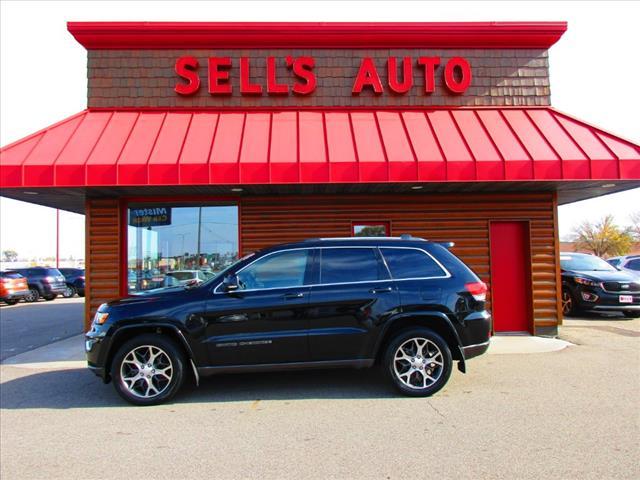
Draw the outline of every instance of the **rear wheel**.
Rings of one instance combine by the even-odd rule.
[[[67,285],[67,286],[62,295],[63,295],[64,298],[71,298],[76,294],[76,290],[73,286]]]
[[[40,295],[39,291],[35,288],[30,288],[29,290],[29,294],[24,298],[26,302],[33,303],[31,302],[36,302],[40,299]]]
[[[177,345],[170,339],[160,334],[144,334],[130,340],[120,347],[113,360],[111,372],[115,389],[122,398],[135,405],[154,405],[162,403],[173,397],[181,387],[184,375],[184,355]]]
[[[623,313],[626,318],[640,318],[640,311],[624,311]]]
[[[452,355],[446,342],[437,333],[425,328],[415,328],[401,332],[390,342],[385,355],[385,366],[387,373],[398,390],[407,396],[430,396],[440,390],[447,383],[452,371]]]
[[[14,305],[18,303],[18,299],[5,299],[4,302],[9,305]]]

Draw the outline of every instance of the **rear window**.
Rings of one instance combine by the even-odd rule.
[[[13,279],[22,278],[22,275],[16,272],[0,272],[0,278]]]
[[[43,269],[43,275],[46,276],[52,276],[56,277],[61,276],[61,274],[59,270],[54,268],[47,268]]]
[[[428,255],[423,250],[400,248],[381,248],[382,253],[386,261],[392,276],[395,279],[423,278],[428,277],[442,277],[446,276],[446,272]]]
[[[194,273],[190,272],[171,272],[166,275],[172,277],[173,277],[178,280],[181,281],[189,280],[193,278],[194,278]]]
[[[388,278],[383,266],[379,261],[374,248],[323,248],[321,251],[321,261],[320,284],[326,284],[341,283],[362,282],[379,280]]]
[[[626,264],[626,268],[634,270],[640,270],[640,259],[635,259],[630,261]]]

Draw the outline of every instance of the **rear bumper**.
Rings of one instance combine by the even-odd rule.
[[[43,283],[42,287],[43,293],[43,295],[50,295],[54,294],[56,295],[64,293],[66,289],[66,285],[65,283],[53,284],[49,284]]]
[[[27,290],[21,290],[19,291],[14,291],[6,294],[1,297],[3,300],[6,299],[8,300],[21,299],[29,295],[31,291]]]
[[[486,340],[488,341],[482,343],[466,346],[462,348],[464,354],[465,360],[476,357],[485,353],[488,349],[490,344],[490,340]]]

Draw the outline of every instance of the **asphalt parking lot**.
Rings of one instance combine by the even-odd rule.
[[[104,385],[83,368],[64,368],[1,366],[0,411],[0,478],[30,478],[130,478],[137,475],[155,479],[214,478],[444,478],[565,479],[640,478],[640,434],[640,321],[596,318],[566,320],[560,336],[576,344],[554,353],[485,355],[469,362],[467,376],[455,371],[448,385],[432,399],[399,398],[374,370],[356,371],[347,370],[219,376],[206,380],[200,388],[187,387],[171,404],[137,409],[122,402],[110,385]]]
[[[68,299],[59,297],[55,300],[50,302],[41,300],[36,303],[29,303],[21,302],[12,306],[0,303],[0,361],[23,352],[81,333],[83,329],[83,320],[84,298],[77,297]]]

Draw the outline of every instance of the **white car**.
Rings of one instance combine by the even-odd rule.
[[[174,278],[182,284],[186,284],[192,282],[200,283],[205,281],[211,278],[211,274],[201,270],[176,270],[176,271],[167,272],[166,276]]]
[[[634,274],[640,279],[640,255],[628,255],[624,256],[614,257],[607,259],[607,262],[613,266],[621,270],[627,271]]]

